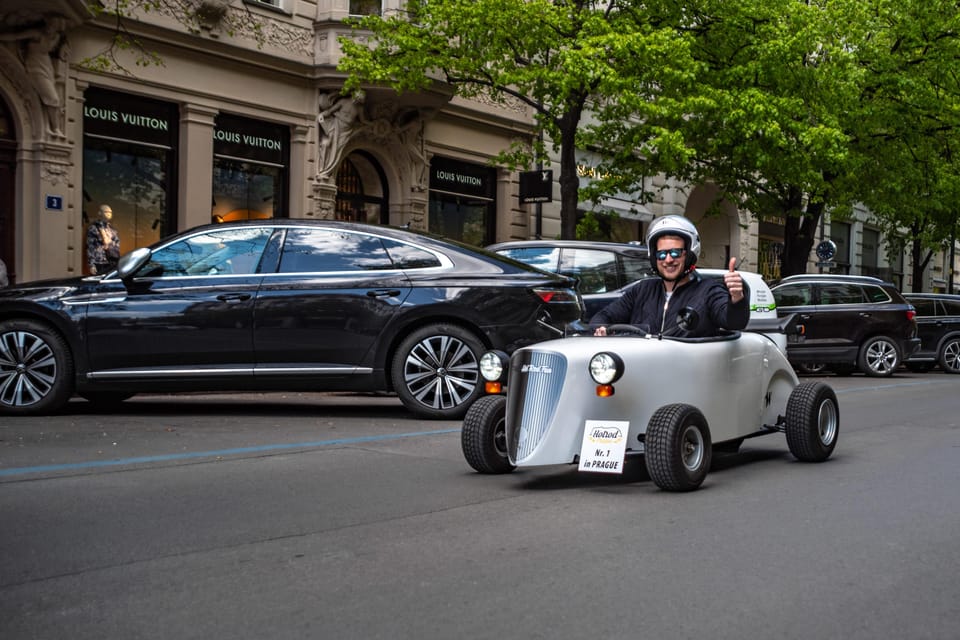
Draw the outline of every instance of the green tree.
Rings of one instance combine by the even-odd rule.
[[[692,52],[698,64],[695,83],[661,87],[661,104],[674,107],[646,113],[644,119],[602,117],[606,124],[594,132],[599,138],[620,141],[625,147],[612,160],[609,173],[622,189],[639,182],[655,170],[692,183],[712,182],[719,187],[719,199],[726,199],[762,218],[783,221],[785,228],[782,274],[803,272],[824,210],[849,207],[854,198],[849,136],[844,127],[844,115],[856,101],[859,71],[844,41],[839,13],[808,2],[793,0],[695,0],[687,2],[662,1],[657,11],[679,31],[693,38]],[[648,137],[651,126],[672,132],[684,145],[692,161],[676,165],[673,159],[630,154],[630,140]]]
[[[348,74],[345,90],[357,90],[369,85],[386,85],[400,92],[423,90],[439,82],[465,98],[485,94],[497,100],[518,99],[531,110],[535,124],[529,145],[505,149],[496,160],[514,168],[528,166],[534,161],[547,159],[540,132],[551,140],[560,157],[561,238],[575,238],[579,182],[576,170],[576,153],[584,117],[597,103],[620,104],[623,97],[630,96],[631,117],[642,117],[643,112],[657,108],[657,86],[690,80],[689,38],[668,25],[660,27],[642,11],[640,3],[620,0],[432,0],[408,3],[408,11],[360,19],[352,36],[341,38],[344,55],[339,68]],[[670,133],[653,129],[653,134],[633,142],[632,151],[673,157],[686,151]],[[602,112],[618,117],[625,109],[612,109]]]
[[[960,22],[955,3],[938,0],[905,0],[895,3],[871,3],[869,17],[856,51],[865,75],[862,105],[854,124],[854,137],[862,162],[857,171],[863,188],[860,198],[870,208],[889,241],[902,243],[905,235],[910,247],[914,292],[923,290],[923,275],[934,252],[944,248],[944,243],[955,239],[960,191],[960,77],[956,71],[960,55]]]

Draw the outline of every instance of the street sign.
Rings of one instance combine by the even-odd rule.
[[[520,185],[519,198],[520,204],[551,202],[552,198],[553,176],[552,170],[541,170],[520,172]]]

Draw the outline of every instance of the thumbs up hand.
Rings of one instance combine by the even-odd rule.
[[[731,257],[729,263],[729,268],[728,272],[724,274],[724,283],[730,293],[731,302],[736,303],[743,299],[744,295],[743,288],[743,281],[741,276],[735,269],[737,261],[736,257]]]

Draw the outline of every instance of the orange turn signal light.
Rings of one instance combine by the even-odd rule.
[[[486,393],[491,394],[500,394],[502,391],[502,383],[497,381],[485,381],[485,389]]]
[[[596,395],[599,397],[610,397],[614,395],[614,389],[613,385],[607,384],[605,385],[597,385],[596,390]]]

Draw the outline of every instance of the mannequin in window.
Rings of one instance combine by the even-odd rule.
[[[99,208],[97,220],[88,227],[86,239],[87,245],[88,262],[91,274],[102,275],[115,268],[120,254],[120,246],[118,233],[111,223],[112,215],[112,208],[108,205],[103,205]]]

